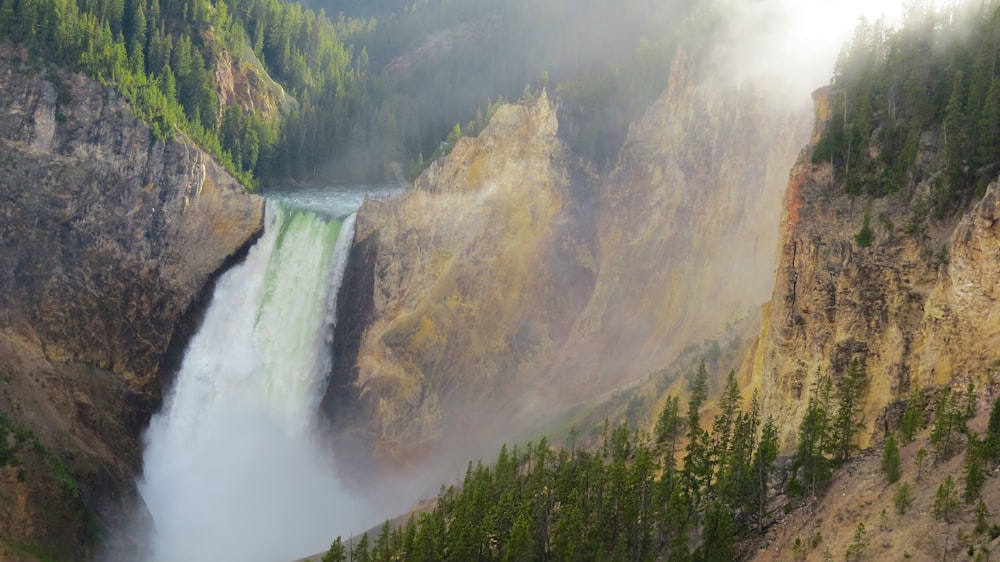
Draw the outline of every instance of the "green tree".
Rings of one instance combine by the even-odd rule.
[[[677,396],[668,396],[665,404],[659,415],[655,429],[655,438],[657,444],[664,447],[664,458],[669,470],[673,469],[676,452],[677,442],[681,428],[682,418],[679,412],[679,402]]]
[[[836,460],[845,461],[856,447],[854,440],[857,433],[864,425],[858,421],[858,414],[861,407],[861,401],[867,389],[867,376],[858,359],[853,359],[846,374],[837,384],[837,396],[838,406],[834,423],[834,443]]]
[[[906,404],[906,408],[902,417],[900,428],[900,435],[904,444],[908,444],[912,442],[918,432],[922,429],[924,410],[924,392],[919,386],[914,385]]]
[[[863,522],[859,522],[852,537],[851,542],[846,552],[846,559],[856,561],[860,560],[865,550],[870,544],[870,539]]]
[[[886,476],[889,483],[894,483],[898,481],[901,475],[900,458],[900,454],[898,446],[896,442],[895,436],[890,436],[885,442],[881,465],[882,469]]]
[[[364,533],[360,539],[354,544],[350,554],[351,562],[372,562],[368,534]]]
[[[934,424],[930,437],[931,444],[935,454],[935,462],[941,462],[952,457],[958,452],[961,442],[960,438],[964,429],[964,422],[959,408],[957,407],[953,393],[946,387],[943,391],[937,405],[935,413]]]
[[[927,451],[922,448],[916,452],[914,459],[914,464],[916,465],[917,471],[916,481],[919,483],[922,479],[922,472],[925,460],[928,455]]]
[[[339,535],[332,543],[330,548],[322,558],[322,562],[347,562],[347,556],[346,549],[342,542],[342,538]]]
[[[981,445],[974,435],[970,434],[964,461],[964,473],[965,483],[963,497],[966,503],[970,504],[981,496],[982,488],[986,478],[986,474],[981,453]]]
[[[754,457],[753,465],[754,485],[753,498],[757,519],[757,532],[763,532],[765,514],[767,503],[770,499],[767,493],[769,480],[774,469],[774,465],[778,457],[778,434],[776,425],[772,416],[768,418],[763,427],[760,442]]]
[[[814,498],[818,490],[824,487],[828,481],[831,473],[830,463],[826,455],[830,434],[829,417],[831,382],[817,370],[815,380],[803,418],[800,424],[796,451],[792,464],[792,481],[806,485]],[[802,476],[800,481],[798,475],[800,471]]]
[[[705,562],[709,562],[736,559],[733,547],[736,531],[731,510],[713,501],[706,509],[703,536],[703,542],[699,555],[694,558]]]
[[[530,530],[529,520],[522,512],[515,518],[511,532],[510,537],[503,550],[503,554],[502,558],[504,562],[529,562],[534,560],[534,554],[535,550],[532,536]]]
[[[935,519],[951,523],[957,513],[960,506],[960,501],[953,478],[950,474],[942,483],[937,490],[932,508],[932,513]]]
[[[904,482],[897,485],[894,492],[893,499],[894,506],[898,514],[903,515],[906,513],[912,504],[914,499],[914,495],[910,483]]]
[[[870,225],[871,219],[871,212],[870,207],[865,210],[863,218],[863,223],[860,231],[855,235],[855,242],[859,247],[866,248],[871,246],[873,238],[873,232]]]
[[[689,380],[689,391],[687,441],[686,452],[683,471],[684,481],[687,487],[686,494],[691,500],[693,509],[699,505],[702,488],[710,479],[712,470],[711,461],[709,457],[708,434],[700,425],[700,409],[708,399],[707,368],[702,360],[693,378]]]
[[[983,447],[984,455],[988,461],[995,464],[1000,462],[1000,397],[994,403],[990,412],[989,418],[986,431],[983,442]]]

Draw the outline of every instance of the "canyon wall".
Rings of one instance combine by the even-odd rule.
[[[513,428],[533,426],[573,405],[665,367],[683,347],[713,336],[767,298],[772,278],[781,195],[799,147],[806,142],[811,121],[809,110],[771,104],[760,88],[748,83],[739,84],[702,68],[696,45],[681,49],[670,70],[670,86],[630,131],[614,171],[606,178],[599,178],[559,140],[556,103],[546,92],[534,101],[501,108],[478,138],[463,138],[449,155],[433,164],[402,199],[366,202],[359,212],[356,240],[339,305],[334,368],[324,407],[340,439],[396,457],[479,427],[477,442],[511,438]]]
[[[841,183],[833,180],[829,164],[812,162],[812,144],[805,149],[793,169],[783,208],[776,275],[771,302],[765,309],[757,351],[744,379],[762,391],[764,409],[778,418],[786,447],[792,445],[818,372],[838,380],[855,358],[865,367],[869,382],[862,418],[862,448],[875,435],[883,435],[896,419],[884,407],[908,396],[911,387],[980,382],[1000,358],[996,276],[1000,269],[1000,229],[995,182],[981,200],[965,205],[965,211],[930,214],[936,183],[942,180],[944,142],[940,129],[923,133],[913,172],[914,184],[881,198],[846,196]],[[831,92],[823,88],[815,93],[817,120],[815,143],[830,113]],[[867,212],[873,234],[871,246],[861,247],[856,240]]]
[[[3,435],[20,434],[9,440],[15,452],[0,467],[0,559],[30,559],[33,547],[62,561],[92,557],[96,537],[137,503],[133,478],[140,468],[141,445],[138,436],[162,398],[162,392],[217,274],[254,240],[262,226],[263,199],[249,194],[206,154],[180,135],[167,141],[156,140],[116,93],[80,75],[37,64],[24,53],[5,47],[0,65],[0,248],[0,412],[4,412]]]

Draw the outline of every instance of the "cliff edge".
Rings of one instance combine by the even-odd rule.
[[[171,371],[194,324],[214,276],[254,240],[262,226],[263,199],[250,194],[208,156],[183,137],[158,142],[116,93],[80,75],[38,64],[25,53],[4,46],[0,68],[0,248],[0,409],[4,414],[0,435],[7,435],[11,453],[0,457],[0,559],[29,560],[36,551],[63,560],[89,559],[104,528],[138,505],[133,480],[141,465],[139,434],[160,402]]]

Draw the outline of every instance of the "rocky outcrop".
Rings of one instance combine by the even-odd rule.
[[[771,286],[781,195],[796,154],[809,135],[808,111],[773,105],[758,83],[738,84],[704,69],[697,46],[681,48],[672,65],[668,88],[640,122],[632,125],[617,167],[602,187],[598,209],[599,273],[593,296],[578,320],[555,375],[569,382],[568,388],[583,395],[609,389],[609,384],[642,376],[666,365],[683,347],[723,333],[727,325],[746,314],[747,308],[765,301]],[[596,385],[582,384],[581,377]]]
[[[39,462],[39,469],[18,477],[16,466],[0,467],[0,536],[0,559],[17,560],[26,555],[10,545],[59,547],[58,559],[83,559],[92,554],[94,533],[134,497],[132,479],[140,464],[139,434],[160,400],[172,353],[179,352],[206,288],[218,271],[252,241],[262,226],[263,200],[248,193],[206,154],[184,138],[158,142],[115,93],[80,75],[40,66],[24,54],[6,50],[0,66],[0,229],[0,340],[0,403],[11,424],[31,432],[69,471],[77,483],[82,513],[97,517],[87,522],[82,514],[56,525],[46,519],[68,492],[43,469],[54,462]]]
[[[339,303],[336,341],[336,365],[325,403],[336,430],[392,454],[475,427],[478,441],[490,443],[490,435],[509,439],[513,425],[524,425],[666,366],[685,345],[712,336],[766,298],[770,287],[781,195],[795,155],[808,136],[809,114],[770,106],[753,86],[733,84],[701,71],[694,55],[683,49],[672,66],[670,86],[641,121],[633,125],[614,172],[603,180],[585,172],[559,140],[557,113],[546,94],[530,104],[502,107],[478,139],[462,139],[449,156],[433,164],[404,198],[387,202],[368,201],[359,210],[356,241]]]
[[[279,113],[288,113],[298,108],[298,102],[285,92],[284,88],[270,77],[252,51],[246,48],[240,59],[234,59],[228,51],[213,53],[214,59],[212,66],[215,74],[215,82],[218,86],[218,96],[220,104],[223,108],[233,105],[240,107],[244,112],[255,114],[265,119],[277,118]]]
[[[873,434],[886,431],[885,406],[906,396],[914,383],[924,387],[974,379],[1000,357],[996,277],[1000,270],[1000,242],[998,238],[996,185],[966,212],[939,219],[927,215],[942,162],[943,144],[938,130],[923,134],[912,185],[880,199],[847,196],[831,175],[829,164],[814,164],[807,148],[793,169],[784,204],[777,267],[771,303],[765,310],[758,347],[749,378],[762,391],[763,410],[776,414],[787,447],[793,444],[817,371],[839,379],[854,358],[865,366],[869,381],[862,421],[865,425],[860,444],[865,447]],[[816,91],[817,121],[820,127],[829,119],[830,91]],[[860,247],[855,238],[868,214],[874,236],[870,247]]]
[[[358,214],[356,241],[339,299],[335,357],[337,362],[325,403],[335,427],[396,456],[441,435],[444,425],[486,427],[490,413],[498,413],[537,373],[545,371],[592,288],[595,271],[592,242],[579,230],[588,178],[574,173],[557,133],[556,112],[544,91],[533,103],[501,107],[478,138],[462,138],[449,156],[432,164],[404,197],[388,201],[366,200]]]

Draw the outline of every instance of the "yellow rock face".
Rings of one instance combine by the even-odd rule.
[[[512,430],[666,366],[684,346],[713,335],[766,299],[771,286],[781,195],[798,149],[809,138],[810,114],[767,105],[752,84],[732,85],[701,73],[693,57],[682,52],[672,66],[670,86],[641,121],[633,124],[615,170],[608,178],[596,178],[570,156],[559,138],[557,112],[546,94],[531,103],[501,108],[478,138],[461,140],[449,156],[433,164],[405,197],[387,202],[367,201],[359,213],[355,248],[341,293],[356,309],[338,313],[337,362],[326,404],[336,429],[395,457],[434,440],[472,433],[488,448],[494,438],[509,439]]]
[[[986,374],[1000,358],[996,279],[1000,271],[1000,244],[998,240],[996,185],[991,186],[986,196],[961,217],[926,223],[918,233],[909,227],[916,202],[930,196],[932,179],[878,200],[847,196],[831,179],[829,165],[814,165],[807,149],[793,169],[785,200],[773,294],[765,315],[752,372],[744,376],[762,390],[764,411],[778,417],[786,447],[792,445],[818,370],[837,379],[855,357],[864,364],[870,381],[862,421],[865,425],[860,444],[864,448],[873,435],[882,435],[890,425],[884,406],[907,396],[912,385],[963,384]],[[933,178],[940,168],[942,144],[935,133],[927,133],[921,144],[918,176]],[[854,240],[870,205],[874,240],[870,248],[859,247]],[[829,118],[829,92],[816,92],[819,124]]]

